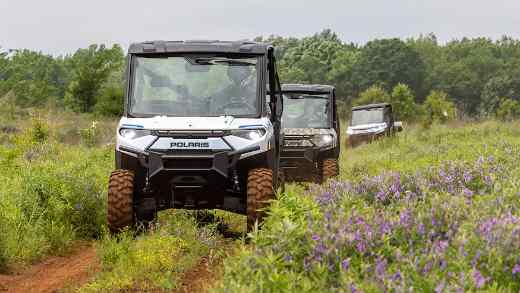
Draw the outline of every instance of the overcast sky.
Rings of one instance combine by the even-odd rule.
[[[173,40],[190,39],[218,39],[225,40],[250,39],[260,35],[307,36],[326,28],[332,29],[345,41],[363,44],[370,39],[392,37],[410,37],[433,32],[443,42],[454,38],[484,36],[496,39],[504,35],[520,38],[520,0],[301,0],[91,0],[0,0],[0,46],[7,48],[27,48],[53,54],[65,54],[93,43],[119,43],[126,47],[130,42],[163,39]]]

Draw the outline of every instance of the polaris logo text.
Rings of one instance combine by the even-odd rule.
[[[210,146],[209,142],[171,142],[170,145],[171,148],[209,148]]]

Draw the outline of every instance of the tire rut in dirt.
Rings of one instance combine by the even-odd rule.
[[[323,182],[325,182],[330,179],[338,176],[339,174],[339,168],[338,161],[335,159],[325,159],[322,163],[322,178]]]
[[[133,172],[126,170],[116,170],[110,175],[108,194],[107,217],[109,229],[113,233],[117,233],[125,228],[133,225],[134,218],[133,211],[133,198],[134,176]]]
[[[265,213],[262,209],[265,209],[271,200],[275,199],[275,194],[273,186],[273,174],[272,170],[264,168],[258,168],[249,170],[247,186],[247,224],[248,230],[252,230],[255,225],[255,222],[261,223]]]

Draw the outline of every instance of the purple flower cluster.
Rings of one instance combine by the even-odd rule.
[[[402,174],[398,172],[386,172],[376,176],[365,176],[355,183],[348,181],[333,181],[324,186],[313,185],[307,193],[315,198],[316,202],[322,206],[335,205],[346,195],[362,197],[372,202],[387,204],[397,200],[409,201],[423,197],[429,192],[441,192],[456,196],[462,195],[469,199],[476,195],[490,192],[494,187],[496,178],[507,175],[503,167],[498,164],[492,156],[487,159],[481,157],[473,164],[449,161],[438,167],[433,167],[423,173],[419,172],[415,174]]]
[[[306,194],[315,200],[321,212],[321,217],[308,216],[308,241],[310,248],[303,258],[304,270],[311,271],[321,267],[336,276],[336,286],[342,286],[340,275],[352,273],[355,265],[355,272],[364,274],[363,281],[370,280],[383,290],[400,288],[407,277],[411,278],[412,272],[419,273],[422,277],[439,276],[432,291],[441,292],[445,290],[464,290],[467,283],[461,263],[465,263],[472,268],[471,277],[475,288],[482,288],[494,281],[489,272],[479,269],[483,263],[490,261],[489,250],[506,245],[510,247],[500,252],[505,257],[510,278],[520,277],[520,257],[516,261],[509,258],[520,250],[520,220],[509,211],[474,223],[473,245],[466,245],[465,234],[461,232],[461,223],[467,222],[469,212],[478,196],[494,193],[497,178],[504,179],[509,175],[494,157],[480,158],[474,163],[448,162],[440,166],[413,174],[390,172],[371,177],[364,177],[359,182],[343,181],[333,181],[323,186],[312,186]],[[435,200],[434,194],[445,196],[443,200]],[[351,283],[351,291],[358,291],[355,286]],[[462,279],[453,277],[461,272]],[[487,253],[482,256],[480,250]]]

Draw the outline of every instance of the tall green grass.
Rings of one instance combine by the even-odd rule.
[[[182,275],[199,263],[201,257],[207,256],[210,264],[223,253],[224,248],[228,245],[217,231],[217,226],[213,224],[199,226],[193,213],[186,211],[167,211],[160,214],[159,224],[153,229],[142,234],[136,235],[129,231],[116,236],[107,234],[98,245],[98,253],[101,260],[102,270],[90,283],[83,286],[80,290],[81,292],[130,290],[145,291],[159,291],[179,288]]]
[[[113,147],[107,146],[93,148],[82,145],[70,145],[59,142],[56,138],[55,129],[50,128],[47,120],[35,117],[31,122],[8,137],[0,147],[0,230],[0,265],[5,269],[7,265],[26,264],[37,260],[50,253],[57,254],[65,252],[72,242],[79,239],[88,239],[99,238],[105,224],[105,196],[108,176],[113,166]]]

